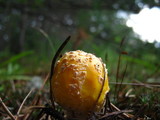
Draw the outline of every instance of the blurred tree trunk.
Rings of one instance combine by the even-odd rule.
[[[27,15],[25,12],[22,16],[22,18],[20,26],[20,31],[19,44],[19,52],[25,51],[24,50],[25,40],[27,25]]]
[[[89,35],[86,31],[85,29],[81,28],[80,27],[77,31],[77,35],[75,37],[74,45],[73,46],[73,50],[75,50],[79,47],[77,46],[81,46],[80,45],[83,41],[84,40],[90,39],[89,38],[90,36]]]

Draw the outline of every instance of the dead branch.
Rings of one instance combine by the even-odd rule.
[[[15,120],[15,117],[14,116],[7,107],[2,100],[0,96],[0,104],[3,108],[4,110],[12,120]]]
[[[30,91],[24,99],[18,110],[16,120],[18,119],[20,112],[21,111],[24,104],[27,99],[34,89],[30,90]]]

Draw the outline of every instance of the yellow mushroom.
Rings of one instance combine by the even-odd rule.
[[[76,51],[71,51],[66,53],[57,61],[51,81],[51,85],[52,95],[55,101],[61,106],[68,111],[74,111],[81,114],[86,115],[93,112],[98,111],[100,110],[104,103],[105,96],[106,94],[109,90],[108,79],[107,70],[105,67],[105,65],[99,57],[98,59],[95,55],[78,50]]]

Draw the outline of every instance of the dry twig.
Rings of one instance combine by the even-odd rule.
[[[4,110],[12,120],[15,120],[15,118],[13,114],[11,113],[7,107],[3,102],[0,96],[0,104]]]
[[[132,112],[132,110],[122,110],[120,111],[119,111],[108,113],[101,117],[99,120],[101,120],[108,117],[117,115],[121,114],[125,114],[125,112]]]
[[[43,89],[49,77],[49,75],[48,73],[41,87],[38,91],[33,100],[32,105],[37,105],[40,95],[40,93]],[[33,109],[30,113],[26,114],[24,120],[26,120],[30,117],[33,112]]]
[[[115,84],[121,85],[125,85],[138,86],[147,87],[145,86],[151,87],[155,87],[160,88],[160,85],[156,83],[155,84],[151,83],[126,83],[122,82],[124,83],[117,82],[119,83],[114,82],[110,82],[110,84],[117,85]]]
[[[18,110],[16,120],[18,119],[20,112],[21,111],[24,104],[27,99],[31,93],[32,93],[33,89],[31,90],[30,91],[24,99]]]
[[[115,105],[111,103],[112,108],[118,111],[122,111],[120,109],[115,106]],[[124,113],[122,113],[123,116],[127,118],[130,118],[128,114]]]

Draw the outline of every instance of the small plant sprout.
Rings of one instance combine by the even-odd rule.
[[[93,113],[96,112],[100,111],[104,104],[105,100],[106,93],[110,92],[109,91],[108,78],[107,70],[105,65],[102,61],[101,58],[97,58],[95,55],[79,50],[75,51],[71,51],[66,53],[59,59],[55,65],[54,72],[52,76],[51,77],[51,94],[53,101],[57,102],[63,108],[67,111],[69,117],[73,116],[73,112],[74,113],[74,117],[81,119],[87,119],[88,115]]]

